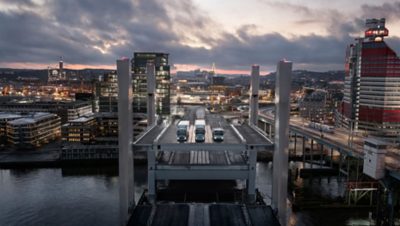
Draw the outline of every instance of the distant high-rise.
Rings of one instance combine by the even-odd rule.
[[[104,74],[101,81],[97,84],[97,95],[99,99],[99,112],[118,112],[118,88],[117,75],[116,71],[111,71],[111,72]]]
[[[366,26],[365,37],[357,39],[356,43],[352,44],[348,47],[346,56],[344,97],[338,113],[339,123],[344,127],[358,131],[363,131],[371,135],[377,136],[394,141],[399,141],[400,131],[400,59],[396,54],[384,41],[384,37],[388,35],[388,31],[385,27],[385,19],[367,19]]]
[[[63,60],[61,56],[60,59],[59,64],[59,68],[58,75],[60,80],[64,80],[65,79],[64,77],[63,64]]]
[[[170,115],[170,67],[168,63],[168,53],[142,52],[135,52],[132,60],[133,86],[133,112],[146,113],[147,111],[147,83],[146,66],[148,61],[153,61],[155,65],[156,87],[156,110],[157,114],[162,115]]]

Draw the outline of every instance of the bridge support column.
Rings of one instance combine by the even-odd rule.
[[[259,86],[259,73],[260,75],[259,69],[259,65],[254,65],[252,66],[251,77],[250,98],[249,118],[249,123],[252,125],[257,126],[258,116],[258,112]]]
[[[358,158],[355,160],[357,161],[356,166],[356,181],[359,181],[359,177],[360,167],[360,159]]]
[[[298,134],[294,133],[294,146],[293,150],[294,154],[294,157],[296,157],[296,151],[297,139],[297,135]]]
[[[387,225],[394,226],[395,224],[395,210],[394,208],[396,199],[395,195],[396,196],[395,192],[393,188],[390,188],[388,192],[388,198],[387,202],[388,202],[389,215],[388,220],[389,224]]]
[[[156,181],[155,174],[156,154],[153,148],[149,148],[147,153],[148,163],[148,198],[151,203],[155,203],[156,199],[157,184]]]
[[[341,175],[342,176],[343,159],[343,155],[340,151],[340,148],[339,150],[339,165],[338,170],[339,168],[338,176],[338,180],[341,181],[342,179]]]
[[[320,168],[324,167],[323,166],[323,155],[324,145],[322,144],[320,144]]]
[[[311,140],[310,155],[310,168],[313,168],[313,147],[314,141],[312,138]]]
[[[273,176],[272,199],[273,207],[277,210],[279,222],[283,226],[287,226],[287,192],[288,178],[289,134],[290,98],[291,77],[292,69],[292,62],[280,61],[277,66],[275,103],[276,107],[275,116],[275,149],[273,159]]]
[[[120,225],[126,225],[127,222],[135,204],[134,191],[134,176],[133,172],[134,168],[132,145],[133,138],[132,121],[132,96],[131,69],[129,59],[122,59],[117,61],[118,89],[118,131],[119,161],[119,186],[120,220]]]
[[[267,132],[267,122],[263,122],[264,124],[263,131],[266,132]]]
[[[247,181],[247,192],[248,197],[247,199],[249,203],[255,203],[256,199],[255,183],[256,177],[256,169],[257,155],[257,151],[255,150],[250,150],[249,153],[249,168],[250,166],[249,173],[249,178]]]
[[[346,158],[347,162],[346,160],[347,166],[346,164],[347,181],[351,180],[350,179],[350,168],[351,162],[350,157],[348,157]]]
[[[376,226],[395,226],[395,217],[396,219],[395,212],[396,214],[395,205],[398,204],[397,198],[398,199],[399,185],[398,182],[390,178],[386,177],[381,180],[381,185],[383,185],[381,189],[378,189],[378,197],[377,201],[376,214]]]
[[[270,123],[268,127],[269,128],[268,135],[269,133],[269,138],[272,139],[272,126]]]
[[[306,157],[305,150],[305,145],[306,139],[303,135],[302,149],[303,161],[303,168],[305,168]]]

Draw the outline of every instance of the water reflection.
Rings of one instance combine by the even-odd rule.
[[[41,169],[0,169],[0,225],[106,225],[118,225],[119,208],[118,195],[118,168],[114,166],[101,167],[77,167]],[[342,209],[312,209],[295,212],[290,216],[290,225],[295,226],[305,225],[309,226],[324,225],[328,226],[364,224],[368,219],[368,210]],[[336,177],[326,178],[316,178],[302,179],[296,176],[296,168],[302,168],[301,164],[291,163],[291,177],[295,178],[294,187],[303,197],[334,199],[343,197],[343,182]],[[257,163],[257,186],[268,202],[270,200],[272,184],[272,163]],[[137,201],[147,184],[147,173],[145,165],[135,165],[135,195]],[[239,187],[244,185],[239,183]]]

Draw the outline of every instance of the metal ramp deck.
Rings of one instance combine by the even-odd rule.
[[[245,124],[234,126],[228,123],[219,115],[206,116],[210,117],[207,121],[205,142],[200,143],[196,143],[194,139],[195,134],[193,125],[190,126],[188,140],[183,143],[177,142],[176,137],[177,126],[173,122],[168,125],[158,125],[154,126],[145,132],[133,145],[134,149],[147,148],[149,197],[156,200],[157,180],[246,180],[247,184],[249,200],[254,200],[255,196],[255,175],[257,151],[262,150],[272,150],[274,146],[266,136],[256,128]],[[224,141],[220,142],[214,142],[212,137],[211,127],[220,127],[224,128]]]
[[[272,211],[271,207],[263,205],[247,205],[223,203],[214,204],[198,203],[177,203],[175,204],[140,205],[136,207],[134,211],[133,216],[129,221],[128,226],[145,226],[149,225],[160,226],[167,226],[171,225],[178,226],[260,226],[279,226],[279,223]]]

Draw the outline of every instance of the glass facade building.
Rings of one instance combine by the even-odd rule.
[[[155,65],[156,85],[156,110],[157,114],[162,116],[170,114],[170,66],[168,62],[168,58],[169,54],[165,53],[143,52],[135,52],[132,60],[133,100],[133,113],[146,113],[147,109],[147,86],[146,65],[148,61],[153,61]]]
[[[118,112],[118,83],[116,71],[111,72],[103,75],[102,81],[101,82],[96,85],[98,85],[97,90],[97,95],[99,99],[99,112]]]

